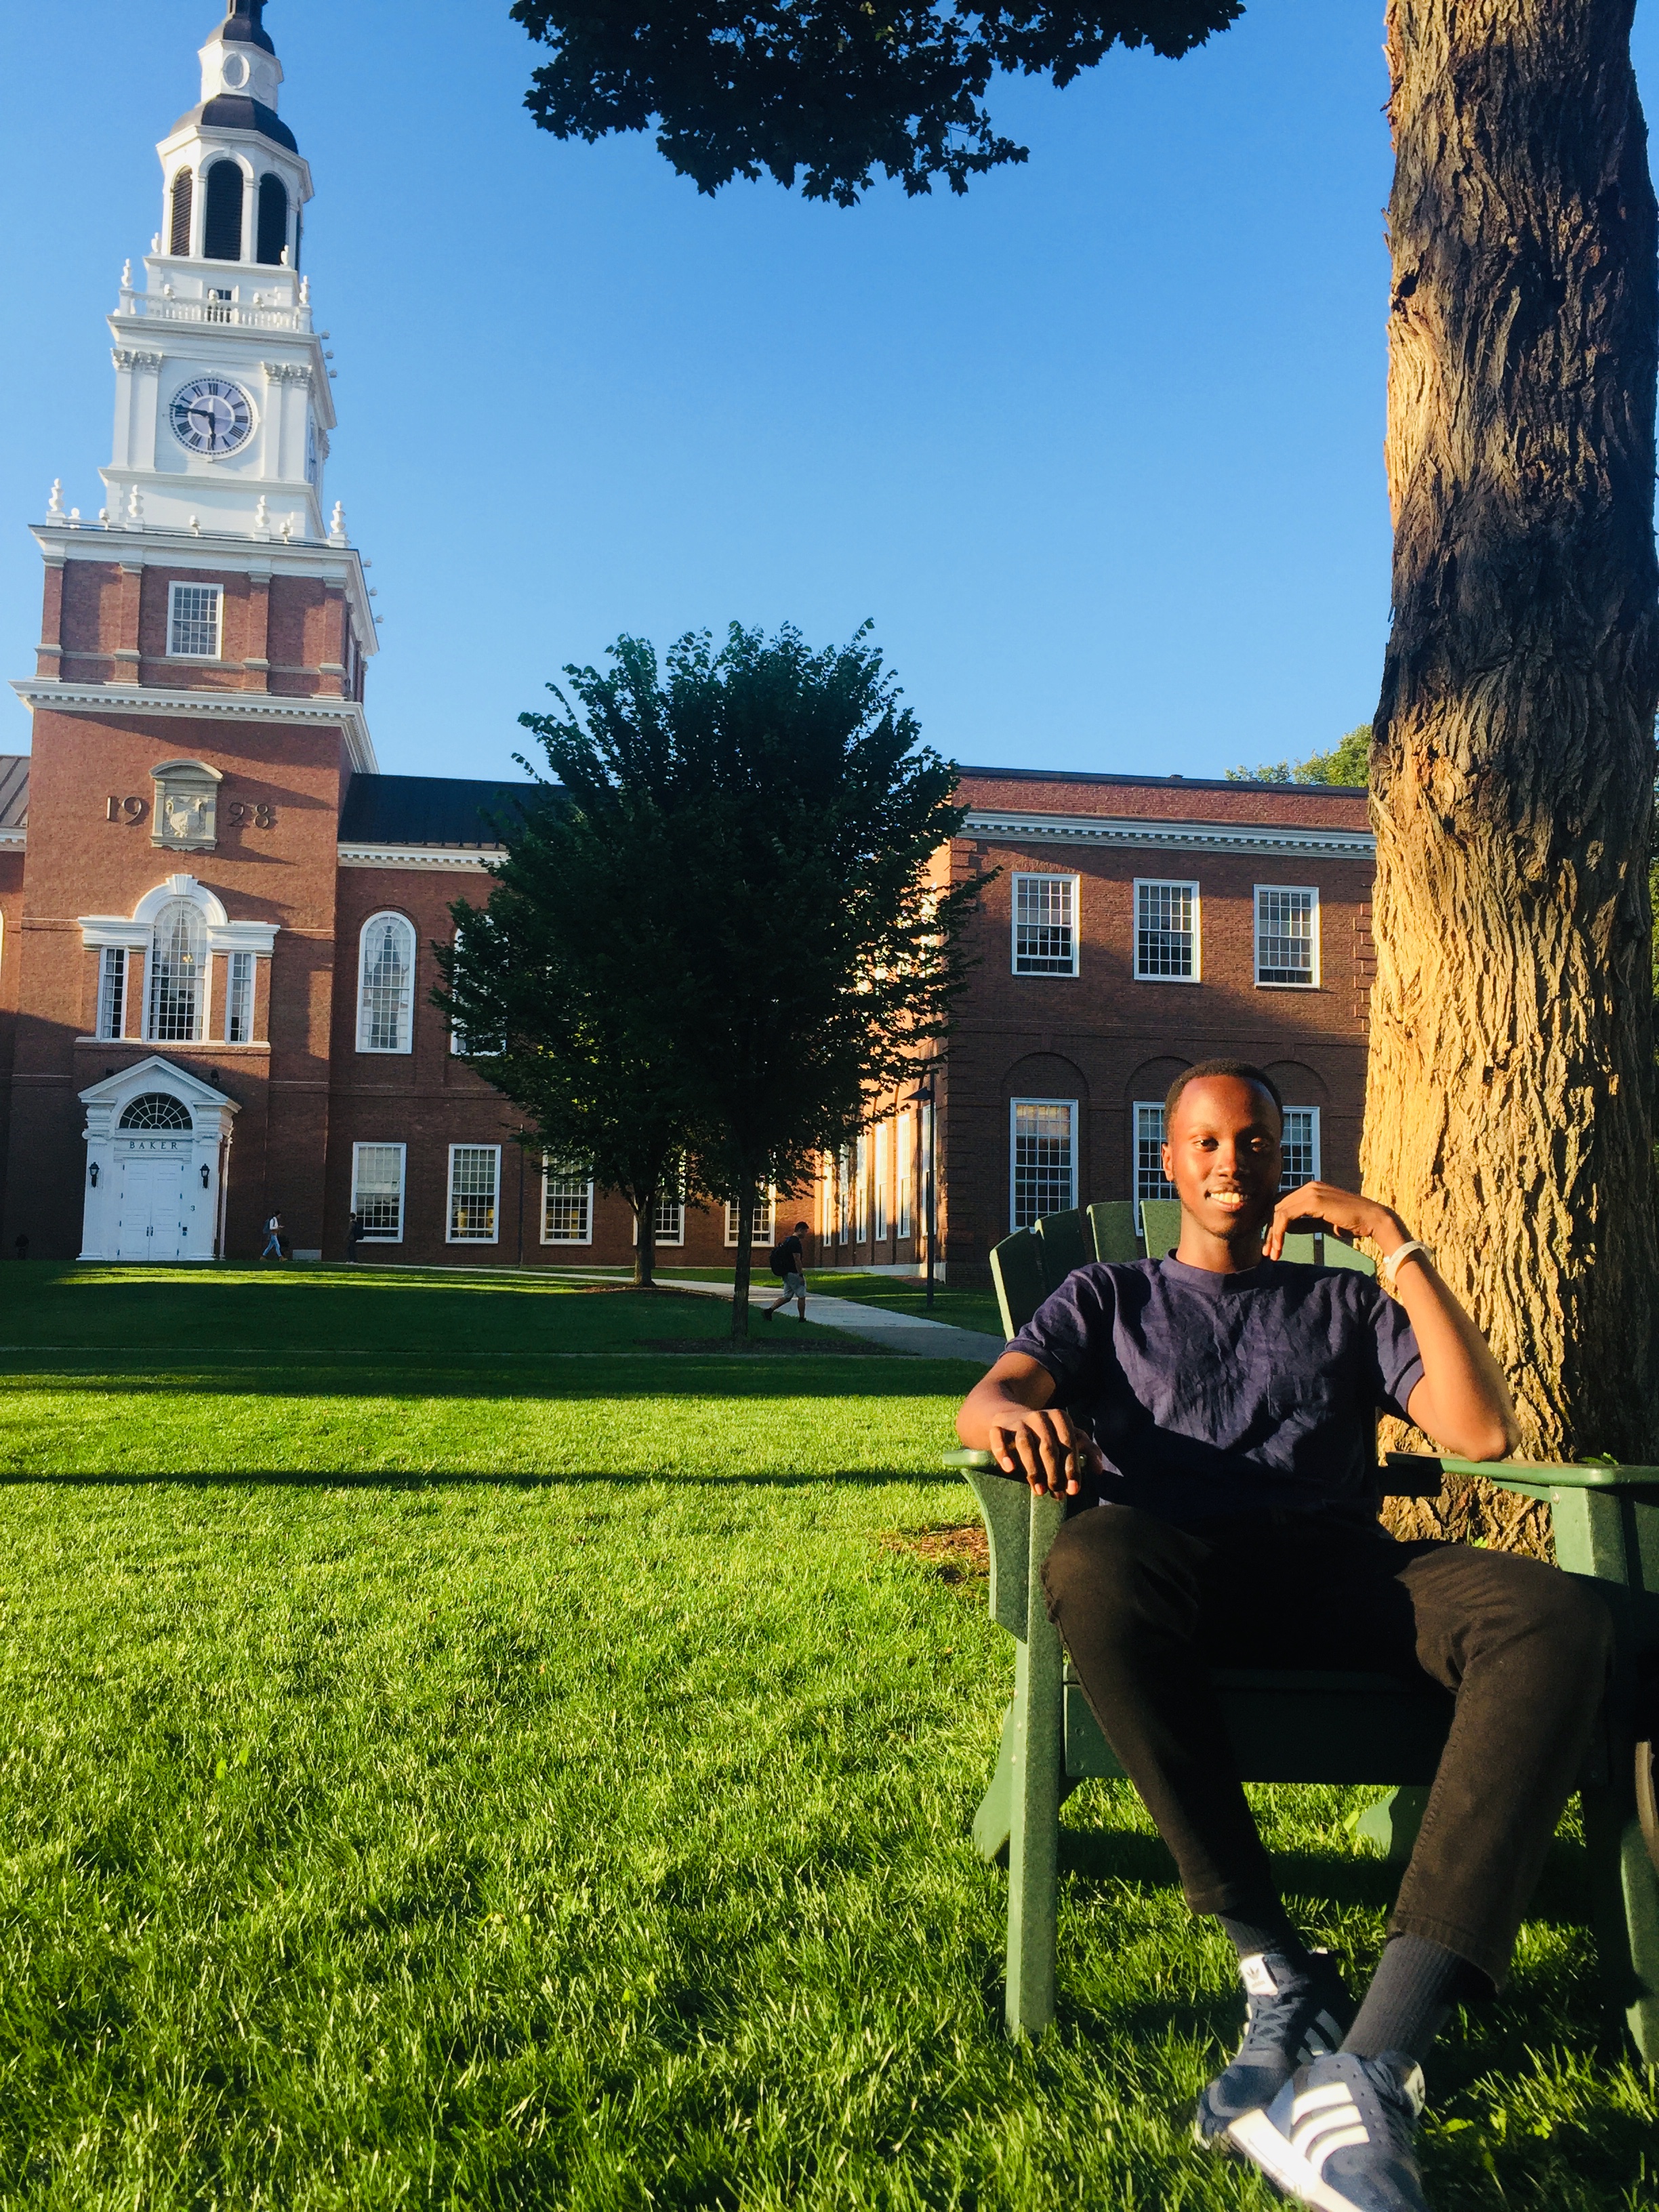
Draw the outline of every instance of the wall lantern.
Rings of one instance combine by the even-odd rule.
[[[90,1164],[89,1170],[89,1181],[92,1188],[96,1189],[99,1181],[100,1169],[98,1162],[94,1161]]]
[[[209,1165],[204,1162],[200,1167],[200,1173],[202,1188],[204,1191],[210,1187],[210,1175]]]

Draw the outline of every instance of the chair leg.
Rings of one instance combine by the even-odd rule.
[[[1368,1841],[1380,1846],[1389,1862],[1402,1864],[1411,1859],[1430,1794],[1428,1786],[1398,1787],[1365,1808],[1358,1823],[1358,1833]]]
[[[1610,2008],[1621,2018],[1641,2058],[1650,2066],[1659,2063],[1659,1878],[1646,1849],[1631,1791],[1615,1787],[1583,1790],[1583,1802],[1601,1984]]]
[[[1006,2010],[1008,2030],[1016,2037],[1040,2035],[1055,2015],[1058,1814],[1062,1792],[1063,1727],[1063,1653],[1059,1632],[1047,1617],[1037,1574],[1033,1571],[1026,1637],[1018,1650],[1011,1786],[1010,1879]],[[1034,1570],[1054,1531],[1036,1525],[1049,1501],[1038,1501],[1032,1509]]]
[[[1012,1825],[1012,1782],[1017,1733],[1016,1705],[1011,1705],[1002,1718],[997,1760],[992,1780],[973,1818],[972,1841],[980,1857],[988,1864],[1002,1860],[1009,1850]]]

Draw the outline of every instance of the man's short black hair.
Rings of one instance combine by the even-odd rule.
[[[1185,1089],[1196,1081],[1209,1078],[1228,1077],[1245,1080],[1261,1087],[1273,1100],[1279,1112],[1282,1133],[1285,1114],[1285,1103],[1277,1085],[1267,1072],[1256,1065],[1231,1058],[1214,1058],[1194,1064],[1178,1075],[1170,1088],[1164,1102],[1164,1127],[1166,1134],[1171,1125],[1176,1105]]]

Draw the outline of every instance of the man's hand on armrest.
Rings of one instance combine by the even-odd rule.
[[[1482,1334],[1420,1248],[1400,1262],[1393,1288],[1412,1325],[1425,1372],[1412,1391],[1407,1410],[1413,1423],[1449,1455],[1479,1461],[1499,1460],[1516,1449],[1520,1432],[1506,1379]],[[1285,1196],[1276,1207],[1266,1241],[1267,1256],[1277,1259],[1291,1221],[1310,1218],[1371,1242],[1383,1258],[1413,1239],[1397,1213],[1370,1199],[1315,1181]]]
[[[1100,1470],[1104,1460],[1092,1440],[1074,1426],[1063,1411],[1052,1407],[1054,1381],[1041,1364],[1024,1353],[1006,1352],[969,1394],[957,1418],[957,1432],[969,1449],[989,1449],[1004,1474],[1023,1477],[1036,1494],[1075,1495],[1080,1491],[1084,1475]]]

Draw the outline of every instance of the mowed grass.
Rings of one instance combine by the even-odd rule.
[[[903,1536],[964,1520],[964,1492],[935,1465],[969,1368],[891,1358],[650,1349],[697,1334],[670,1301],[459,1277],[52,1269],[0,1269],[0,2205],[109,2208],[682,2207],[1266,2208],[1262,2185],[1190,2148],[1187,2112],[1240,2011],[1225,1947],[1184,1913],[1158,1844],[1123,1785],[1086,1785],[1066,1808],[1060,2027],[1035,2049],[1009,2045],[999,2026],[1004,1877],[976,1862],[964,1831],[989,1769],[1012,1656],[972,1583],[946,1582]],[[1577,1856],[1568,1843],[1553,1863],[1505,2001],[1454,2028],[1431,2075],[1430,2191],[1440,2207],[1633,2208],[1659,2202],[1650,2086],[1601,2037]],[[1308,1929],[1361,1971],[1376,1957],[1390,1881],[1344,1826],[1364,1793],[1279,1790],[1258,1799]]]

